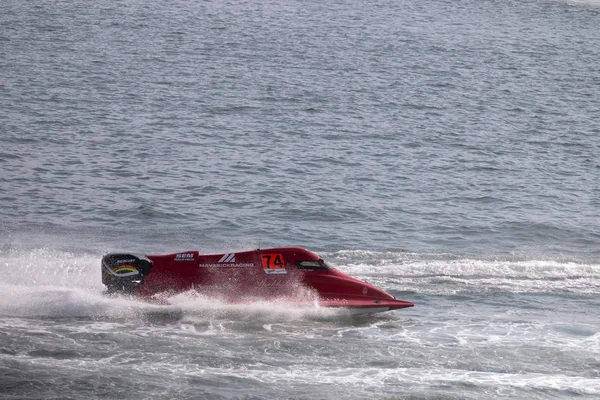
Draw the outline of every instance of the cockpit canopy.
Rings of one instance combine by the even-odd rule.
[[[296,261],[296,265],[298,269],[320,269],[329,270],[334,268],[326,262],[322,259],[318,259],[320,260],[314,260]]]

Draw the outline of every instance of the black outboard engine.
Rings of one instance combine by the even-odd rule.
[[[145,278],[148,274],[152,266],[152,262],[147,259],[138,257],[130,254],[120,253],[112,253],[104,256],[101,261],[102,277],[103,284],[107,286],[108,294],[118,293],[127,294],[132,294],[135,289],[142,284]]]

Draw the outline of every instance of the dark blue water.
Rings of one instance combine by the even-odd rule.
[[[600,291],[600,4],[596,1],[359,1],[187,2],[23,2],[7,0],[0,13],[0,395],[9,398],[408,398],[419,399],[566,398],[600,396],[598,295]],[[345,272],[371,282],[417,307],[356,320],[344,313],[279,304],[231,306],[209,299],[172,298],[172,309],[103,297],[98,262],[108,251],[167,252],[198,248],[203,252],[226,252],[279,245],[298,245],[317,251]]]

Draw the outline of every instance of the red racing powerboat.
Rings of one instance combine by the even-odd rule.
[[[348,308],[356,312],[379,312],[411,307],[413,303],[401,300],[370,284],[351,277],[333,268],[317,254],[297,247],[262,249],[234,253],[201,255],[198,250],[162,255],[149,255],[142,257],[124,253],[110,253],[101,258],[102,280],[109,294],[127,294],[152,301],[166,294],[193,291],[230,302],[244,302],[260,300],[288,299],[296,301],[317,302],[320,306]]]

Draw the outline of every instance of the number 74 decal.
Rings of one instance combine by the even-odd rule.
[[[263,269],[266,274],[287,274],[287,270],[285,268],[285,262],[282,254],[262,254],[261,257]]]

